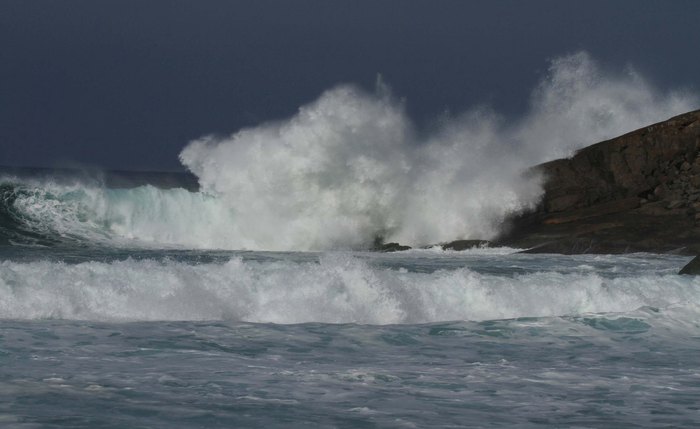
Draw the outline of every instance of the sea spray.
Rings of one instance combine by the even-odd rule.
[[[690,258],[677,255],[532,255],[505,248],[445,252],[438,247],[387,254],[375,252],[269,252],[201,249],[305,249],[361,246],[375,234],[418,244],[470,234],[486,235],[505,210],[532,203],[540,189],[519,177],[519,170],[544,159],[687,109],[682,98],[652,90],[635,79],[591,73],[591,61],[585,54],[555,61],[526,118],[510,123],[487,109],[476,109],[447,121],[432,134],[414,130],[400,103],[385,94],[371,95],[347,86],[328,93],[297,117],[191,146],[192,167],[202,168],[203,193],[163,188],[163,181],[122,189],[91,180],[63,180],[51,175],[0,178],[0,421],[3,427],[338,427],[699,427],[700,379],[700,277],[675,274]],[[247,182],[258,194],[236,194]],[[325,99],[328,111],[313,111]],[[131,185],[144,184],[126,173]],[[344,94],[345,106],[333,105]],[[300,136],[284,135],[294,128]]]
[[[64,240],[123,246],[173,246],[202,249],[294,250],[336,250],[369,248],[377,237],[418,247],[462,238],[492,238],[507,215],[533,207],[542,194],[542,176],[522,174],[535,163],[570,154],[576,149],[691,109],[698,99],[693,95],[659,91],[632,70],[620,74],[605,72],[584,52],[554,59],[547,74],[533,92],[529,110],[519,120],[507,120],[488,108],[479,107],[453,117],[445,117],[432,132],[418,131],[405,112],[404,102],[395,99],[381,82],[374,95],[347,84],[327,91],[289,119],[238,131],[229,137],[204,137],[191,143],[179,154],[184,165],[198,176],[201,190],[163,189],[148,185],[122,189],[107,188],[100,180],[57,180],[49,176],[35,179],[0,177],[1,211],[0,242],[49,244]]]
[[[317,249],[369,246],[375,236],[415,246],[462,238],[489,238],[496,234],[505,215],[531,208],[541,196],[541,176],[522,176],[528,167],[554,157],[571,155],[574,150],[691,109],[696,103],[696,96],[659,92],[632,70],[620,75],[603,72],[587,53],[581,52],[553,60],[548,73],[532,94],[531,107],[521,120],[508,121],[486,108],[477,108],[443,122],[437,131],[427,136],[418,136],[402,105],[382,89],[371,95],[353,86],[341,86],[327,91],[288,120],[245,129],[225,138],[208,136],[190,143],[179,156],[184,165],[198,176],[202,190],[223,199],[236,211],[236,222],[262,248],[285,249]]]
[[[529,111],[518,123],[513,132],[515,139],[528,147],[529,161],[533,164],[553,159],[570,156],[577,150],[591,144],[596,143],[697,108],[700,100],[695,92],[687,90],[662,91],[656,88],[631,66],[619,71],[604,70],[587,52],[579,52],[574,54],[553,59],[550,64],[548,73],[532,92]]]

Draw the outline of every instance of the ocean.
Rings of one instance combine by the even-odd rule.
[[[676,274],[690,258],[673,254],[577,255],[526,254],[510,248],[479,248],[458,252],[430,248],[383,254],[345,248],[270,251],[220,246],[233,233],[222,229],[228,212],[215,195],[199,192],[191,177],[178,175],[106,174],[7,169],[0,180],[0,428],[177,428],[298,427],[385,428],[414,427],[551,428],[700,427],[700,279]]]

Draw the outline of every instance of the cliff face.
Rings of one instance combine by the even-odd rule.
[[[545,194],[537,210],[512,219],[509,233],[497,240],[499,244],[531,248],[531,252],[584,253],[617,253],[643,251],[697,254],[700,250],[700,111],[694,111],[582,149],[569,159],[560,159],[536,166],[534,170],[545,175]]]

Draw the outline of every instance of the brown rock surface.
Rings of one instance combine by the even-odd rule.
[[[545,195],[536,210],[511,219],[509,232],[497,240],[495,244],[529,248],[532,252],[577,253],[676,252],[687,254],[700,254],[700,153],[700,110],[687,113],[580,150],[572,158],[555,160],[533,167],[545,175]]]

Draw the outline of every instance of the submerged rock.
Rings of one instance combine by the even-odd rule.
[[[373,250],[380,252],[392,252],[410,250],[411,248],[410,246],[402,245],[398,243],[393,242],[389,243],[385,243],[381,244],[375,246]]]
[[[490,244],[490,242],[486,240],[471,239],[473,240],[457,240],[447,243],[441,244],[442,250],[451,250],[460,251],[469,249],[477,247],[488,247]]]

